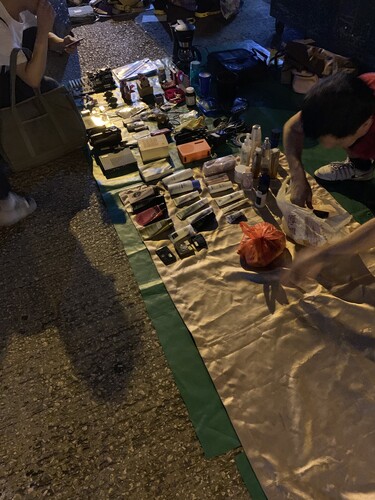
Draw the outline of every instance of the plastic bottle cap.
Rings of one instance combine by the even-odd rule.
[[[199,189],[201,188],[200,181],[198,180],[193,180],[192,183],[194,189]]]
[[[191,94],[195,93],[195,91],[194,87],[187,87],[185,90],[185,94],[187,94],[191,93]]]

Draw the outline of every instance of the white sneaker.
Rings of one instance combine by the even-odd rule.
[[[37,206],[35,201],[31,198],[25,198],[11,192],[6,199],[0,201],[0,226],[9,226],[15,224],[30,214],[35,210]]]
[[[333,162],[327,165],[321,167],[314,172],[314,175],[318,178],[327,181],[342,181],[349,180],[364,181],[369,180],[373,178],[374,170],[374,166],[370,169],[365,171],[356,168],[351,161],[346,161],[344,162]]]

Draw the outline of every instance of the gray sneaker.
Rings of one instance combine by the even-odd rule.
[[[37,206],[35,201],[31,198],[25,198],[11,192],[6,199],[0,201],[0,226],[10,226],[18,222],[30,214],[35,210]]]
[[[375,167],[373,166],[368,170],[362,170],[358,169],[354,166],[352,162],[348,161],[342,162],[333,162],[327,165],[321,167],[314,172],[314,174],[316,177],[325,181],[343,181],[347,180],[364,181],[369,180],[373,178],[374,170]]]

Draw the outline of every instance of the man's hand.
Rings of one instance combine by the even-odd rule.
[[[290,199],[292,203],[302,207],[306,206],[311,209],[313,208],[312,203],[312,192],[311,187],[304,175],[298,178],[291,179],[290,189],[291,195]]]
[[[37,23],[38,31],[44,34],[48,35],[48,33],[52,31],[55,18],[55,12],[52,6],[48,0],[39,0],[36,14],[37,18]]]

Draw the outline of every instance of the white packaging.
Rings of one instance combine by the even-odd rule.
[[[199,190],[201,188],[199,180],[188,180],[190,181],[185,181],[177,183],[172,183],[167,186],[170,193],[172,195],[178,194],[195,190]]]
[[[191,168],[186,169],[180,170],[169,176],[164,178],[163,181],[164,185],[168,186],[170,184],[180,182],[191,178],[194,176],[193,171]]]
[[[236,209],[244,205],[244,204],[248,204],[248,199],[245,198],[237,202],[222,208],[223,213],[226,214],[230,213],[231,211]]]
[[[227,181],[225,182],[224,182],[208,186],[208,190],[210,194],[215,194],[223,191],[227,191],[233,188],[233,185],[231,181]]]
[[[170,234],[169,237],[170,240],[173,244],[181,239],[183,239],[189,236],[194,236],[196,233],[193,227],[189,224],[188,225]]]
[[[188,193],[175,198],[174,197],[174,202],[177,207],[181,207],[186,204],[200,197],[199,192],[195,191]]]
[[[213,213],[213,211],[212,207],[209,207],[187,218],[186,220],[189,224],[193,224],[202,218],[209,214]]]
[[[176,213],[177,217],[181,220],[185,219],[192,214],[193,214],[198,211],[209,203],[207,198],[202,198],[196,202],[191,205],[180,210]]]
[[[245,198],[244,191],[240,190],[221,197],[215,199],[216,202],[219,207],[221,207],[228,204],[229,203],[240,200]]]

